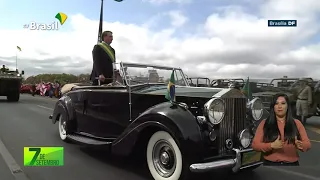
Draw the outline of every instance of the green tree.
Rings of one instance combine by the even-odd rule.
[[[39,74],[34,76],[30,76],[24,80],[24,83],[27,84],[31,84],[43,82],[55,82],[57,81],[61,83],[62,84],[69,83],[88,82],[89,80],[90,75],[88,74],[81,74],[77,76],[77,75],[63,73],[61,74]]]

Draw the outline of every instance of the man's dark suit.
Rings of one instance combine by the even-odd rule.
[[[113,61],[101,46],[97,44],[98,45],[95,45],[92,52],[93,56],[93,67],[92,72],[90,78],[93,82],[93,85],[98,85],[98,80],[96,79],[100,76],[99,75],[103,74],[105,78],[106,78],[104,82],[101,81],[101,84],[107,84],[112,82],[113,74]],[[115,50],[110,46],[109,46],[112,51],[114,54],[115,56]]]

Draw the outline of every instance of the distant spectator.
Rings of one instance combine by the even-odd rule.
[[[1,69],[2,74],[3,73],[5,73],[9,72],[9,69],[4,66],[6,65],[3,65]]]

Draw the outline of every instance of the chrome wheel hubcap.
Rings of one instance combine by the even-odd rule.
[[[176,159],[175,154],[173,148],[168,141],[163,140],[159,140],[154,146],[152,156],[155,169],[159,175],[165,178],[171,177],[174,172],[176,167]]]
[[[167,165],[169,163],[170,159],[170,158],[167,152],[163,152],[160,157],[160,161],[163,165]]]
[[[66,127],[66,120],[65,122],[61,116],[59,120],[60,133],[64,135],[66,134],[66,129],[65,131]]]

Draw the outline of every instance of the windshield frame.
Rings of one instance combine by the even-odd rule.
[[[165,83],[144,83],[132,85],[130,85],[130,80],[128,80],[128,78],[125,74],[125,67],[130,67],[143,68],[147,68],[149,67],[158,69],[162,70],[166,70],[175,71],[175,78],[176,78],[178,74],[176,73],[180,73],[180,77],[181,76],[186,87],[188,87],[190,86],[186,78],[186,76],[181,68],[172,67],[156,65],[146,64],[138,63],[134,63],[121,62],[117,63],[114,63],[120,65],[120,75],[124,78],[122,78],[125,83],[126,86],[130,87],[142,85],[149,84],[167,84]]]
[[[290,88],[299,81],[299,78],[275,78],[271,80],[269,84],[273,84],[273,86],[271,87],[278,88]],[[279,82],[282,81],[293,81],[293,82],[290,86],[286,87],[280,87],[278,86],[278,82]],[[276,85],[274,84],[275,82],[276,84]]]
[[[305,79],[309,82],[307,83],[310,87],[310,84],[312,86],[317,84],[313,82],[317,82],[315,81],[311,78],[307,78]],[[299,79],[293,83],[290,87],[291,88],[297,88],[298,85],[299,87],[300,79]]]

